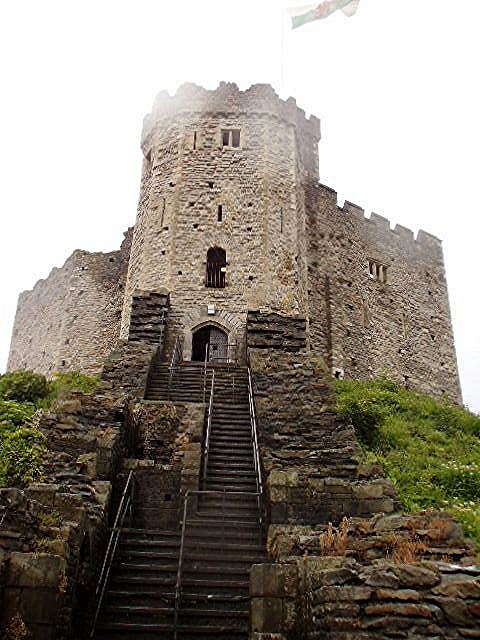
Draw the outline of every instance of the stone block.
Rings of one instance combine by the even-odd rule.
[[[14,587],[47,588],[58,589],[59,581],[61,577],[65,572],[66,563],[64,558],[48,554],[38,554],[15,552],[11,552],[6,581],[6,585]]]
[[[297,565],[265,564],[258,565],[253,565],[250,574],[250,595],[253,597],[295,597],[298,592],[298,584],[299,582]]]
[[[25,491],[25,495],[29,498],[37,501],[44,506],[52,508],[54,504],[55,495],[59,488],[59,486],[55,484],[35,483],[30,485]]]
[[[253,597],[251,600],[251,626],[252,632],[274,633],[279,633],[286,632],[294,626],[296,622],[296,609],[294,600],[288,601],[281,598],[261,598]]]

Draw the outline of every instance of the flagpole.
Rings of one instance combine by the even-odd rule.
[[[280,58],[280,89],[281,93],[285,94],[285,25],[285,21],[284,17],[285,9],[285,3],[280,4],[281,33],[281,40],[280,47],[281,45]]]

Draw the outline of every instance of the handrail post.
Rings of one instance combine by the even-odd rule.
[[[175,597],[174,626],[174,640],[177,640],[178,624],[178,615],[180,606],[181,596],[182,568],[183,562],[184,548],[186,525],[187,518],[188,502],[190,495],[189,491],[187,490],[184,500],[184,506],[182,527],[180,548],[179,555],[179,559],[176,584]]]
[[[253,394],[253,387],[250,366],[248,366],[248,385],[249,405],[252,434],[252,443],[254,451],[254,464],[256,475],[256,481],[258,498],[259,514],[260,524],[263,525],[263,487],[259,449],[258,440],[258,432],[254,399]]]
[[[212,422],[213,404],[214,393],[215,375],[215,370],[212,373],[212,378],[210,396],[208,411],[207,426],[205,441],[204,454],[203,484],[205,484],[207,475],[208,460],[209,452],[209,446],[211,427]]]
[[[170,400],[171,390],[173,378],[175,370],[177,363],[181,361],[183,357],[180,336],[177,336],[174,347],[170,363],[169,372],[168,395],[168,400]]]
[[[129,474],[124,488],[111,533],[96,588],[95,593],[98,599],[90,634],[89,638],[93,638],[106,587],[123,525],[126,515],[132,507],[133,495],[132,486],[135,481],[135,475],[132,469]]]
[[[207,366],[209,351],[209,346],[208,342],[205,346],[204,370],[203,377],[203,401],[205,404],[206,398],[206,386],[207,370]]]

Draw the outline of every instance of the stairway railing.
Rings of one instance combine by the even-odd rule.
[[[206,482],[208,462],[211,429],[213,413],[214,385],[215,387],[215,370],[212,373],[212,378],[208,411],[207,425],[205,441],[204,450],[204,459],[203,478],[203,482]]]
[[[95,595],[97,602],[91,630],[89,638],[94,638],[95,629],[102,604],[106,587],[117,548],[122,528],[128,512],[128,518],[131,525],[134,497],[136,479],[133,471],[130,471],[125,485],[108,544],[97,585]]]
[[[178,335],[175,342],[174,348],[171,359],[169,370],[168,395],[168,399],[170,399],[171,392],[174,373],[178,362],[181,362],[183,358],[182,345],[181,341]]]
[[[248,366],[248,388],[249,406],[252,435],[252,442],[254,453],[254,462],[256,477],[256,482],[258,499],[258,503],[260,524],[263,529],[264,522],[264,492],[260,454],[259,447],[258,429],[255,404],[253,391],[253,387],[250,366]]]
[[[222,497],[223,504],[222,507],[222,530],[223,532],[222,539],[225,539],[224,529],[225,525],[225,500],[227,496],[239,496],[258,497],[258,493],[254,492],[209,491],[205,490],[194,491],[187,490],[184,499],[183,519],[182,523],[180,547],[177,574],[175,593],[174,628],[174,640],[177,640],[178,628],[178,619],[181,606],[182,592],[182,580],[183,566],[185,554],[185,541],[187,525],[188,507],[189,500],[193,497],[209,496],[211,497],[215,496]]]

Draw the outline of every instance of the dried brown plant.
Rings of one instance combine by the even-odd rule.
[[[329,556],[344,556],[348,545],[349,523],[347,518],[343,518],[342,522],[338,528],[333,527],[332,523],[328,523],[327,531],[319,535],[319,543],[320,555]]]

